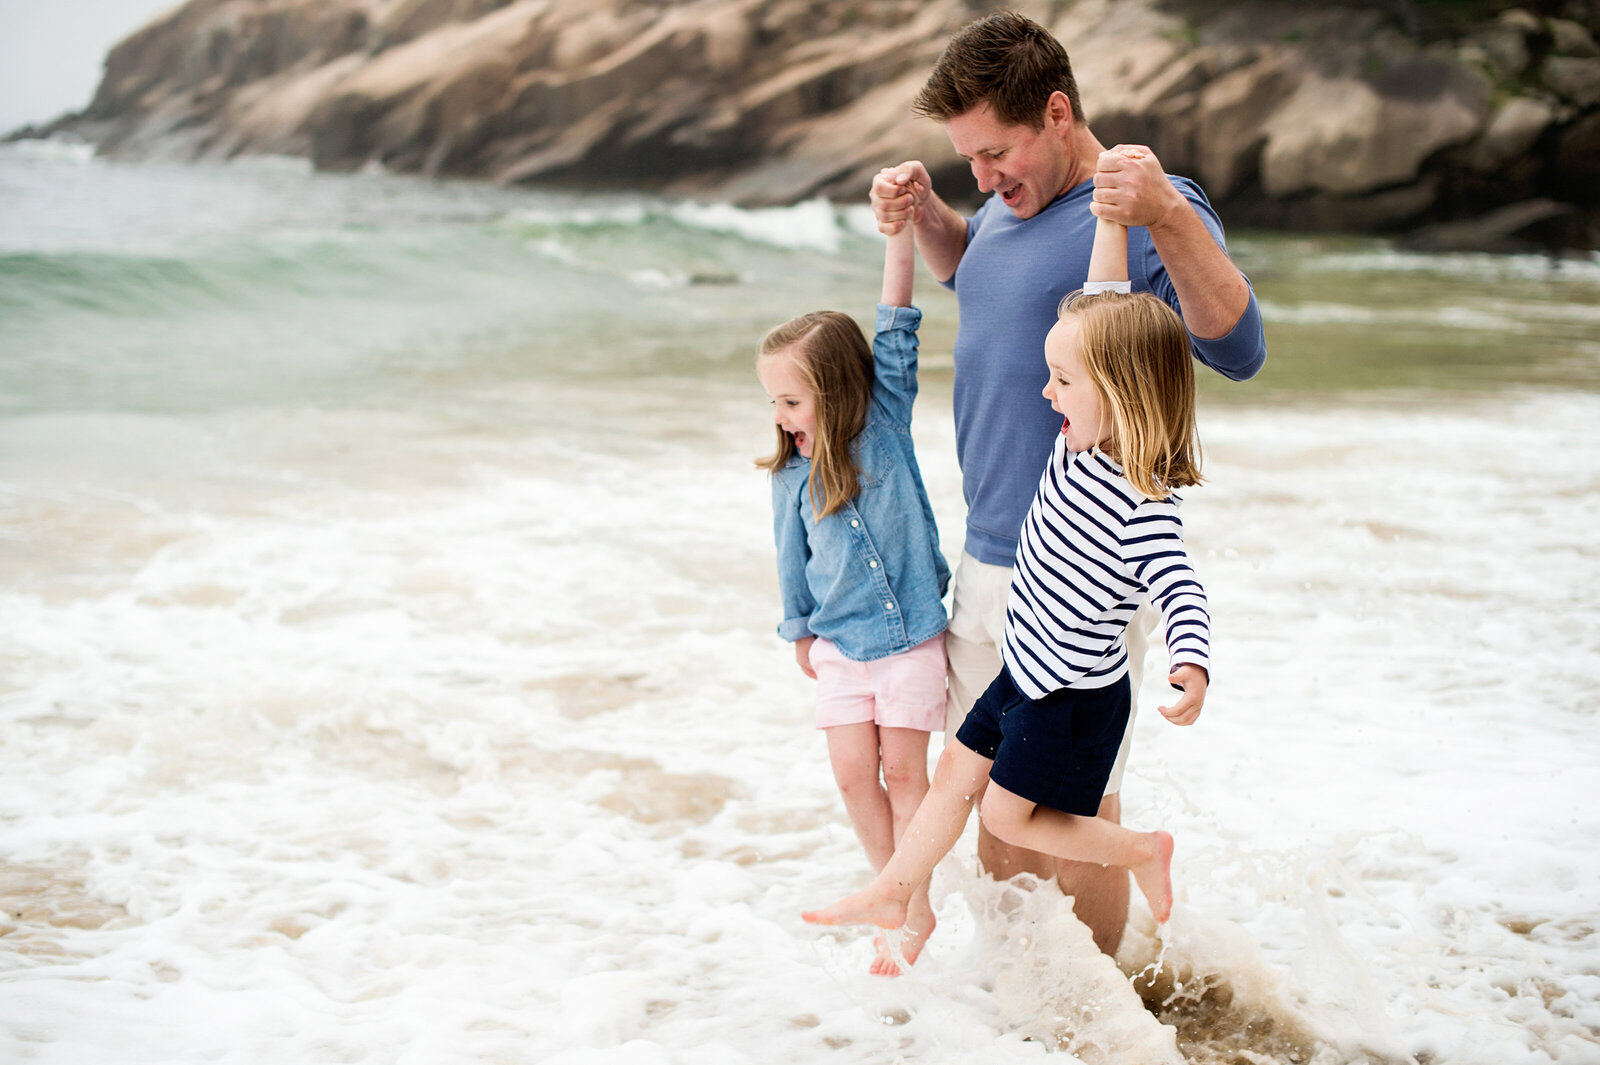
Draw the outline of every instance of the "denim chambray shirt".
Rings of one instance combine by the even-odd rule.
[[[917,386],[918,308],[877,306],[872,399],[864,428],[851,445],[861,472],[861,492],[845,506],[817,522],[809,491],[810,460],[797,455],[771,478],[779,578],[784,618],[777,633],[790,642],[809,636],[826,637],[848,660],[869,661],[904,652],[942,632],[948,623],[942,601],[951,574],[939,547],[936,525],[913,450],[910,423]]]

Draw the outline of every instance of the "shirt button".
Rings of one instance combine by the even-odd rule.
[[[874,569],[878,568],[878,563],[876,560],[872,560],[868,563],[870,568]]]
[[[859,519],[852,519],[850,523],[852,528],[859,528]]]
[[[884,604],[885,610],[894,610],[894,604],[892,600],[885,600]]]

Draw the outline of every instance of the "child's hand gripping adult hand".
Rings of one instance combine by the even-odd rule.
[[[1181,690],[1181,696],[1169,707],[1165,706],[1159,707],[1159,712],[1175,725],[1185,726],[1194,723],[1200,715],[1208,683],[1207,670],[1191,663],[1185,663],[1173,669],[1169,675],[1169,683]]]
[[[908,161],[897,166],[881,169],[872,182],[869,197],[879,231],[886,235],[892,236],[902,231],[908,223],[915,223],[920,216],[923,204],[927,200],[932,188],[931,178],[921,161]]]
[[[1166,174],[1159,160],[1147,146],[1120,144],[1098,155],[1090,212],[1097,217],[1129,226],[1159,227],[1174,209],[1181,209],[1185,201]]]
[[[797,663],[804,674],[811,679],[816,679],[816,675],[810,663],[810,649],[816,637],[809,636],[798,639],[794,642],[795,654]]]

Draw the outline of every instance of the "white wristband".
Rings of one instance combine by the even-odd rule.
[[[1081,290],[1085,295],[1089,295],[1109,292],[1124,294],[1131,294],[1131,281],[1127,280],[1119,281],[1086,281]]]

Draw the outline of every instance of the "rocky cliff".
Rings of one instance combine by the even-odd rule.
[[[877,167],[915,156],[929,162],[941,192],[961,201],[972,183],[936,124],[909,116],[908,104],[952,30],[1000,4],[957,0],[193,0],[117,45],[90,108],[36,133],[77,133],[115,155],[207,159],[254,152],[308,155],[321,169],[351,169],[375,163],[399,171],[593,187],[633,187],[767,205],[820,195],[859,200]],[[1091,125],[1102,140],[1150,143],[1170,170],[1199,178],[1232,224],[1407,232],[1435,247],[1600,246],[1600,2],[1560,0],[1533,10],[1490,4],[1203,2],[1195,0],[1058,0],[1012,4],[1051,28],[1071,52]],[[1470,24],[1428,24],[1417,15],[1444,7],[1482,13]]]

